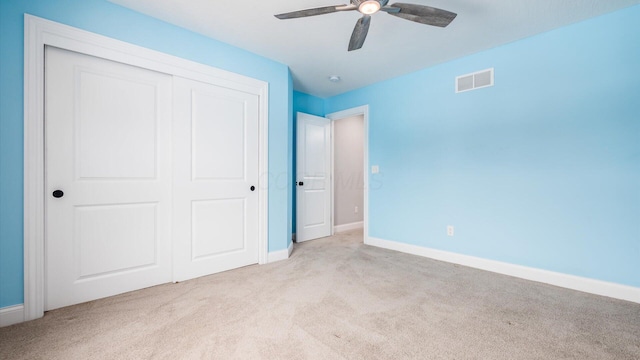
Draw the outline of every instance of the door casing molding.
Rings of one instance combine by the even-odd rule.
[[[58,23],[27,14],[25,14],[24,23],[24,230],[24,322],[44,316],[45,276],[44,268],[45,254],[45,165],[44,120],[44,54],[45,46],[51,46],[123,63],[171,75],[233,88],[259,96],[259,188],[259,264],[267,264],[268,248],[268,100],[269,88],[266,82],[216,68]]]

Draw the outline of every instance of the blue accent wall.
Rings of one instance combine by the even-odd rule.
[[[324,108],[325,104],[325,99],[320,98],[312,95],[296,91],[293,91],[293,113],[300,112],[323,117],[325,116],[325,112]]]
[[[23,15],[27,13],[117,39],[269,82],[269,251],[285,250],[290,238],[291,186],[287,181],[291,165],[291,84],[288,66],[138,13],[102,0],[1,0],[0,6],[0,308],[23,303],[23,60]],[[285,179],[284,186],[278,186],[278,177]]]
[[[305,93],[294,91],[293,94],[293,105],[292,134],[292,149],[293,147],[292,159],[291,183],[295,185],[296,177],[296,151],[295,151],[297,143],[297,120],[296,113],[300,112],[323,117],[325,116],[324,107],[324,99],[313,96]],[[293,186],[291,191],[292,199],[292,220],[291,224],[292,232],[295,233],[296,229],[296,186]]]
[[[329,113],[366,104],[370,104],[370,165],[380,165],[381,176],[371,183],[369,218],[370,236],[394,241],[606,281],[640,287],[640,6],[635,6],[327,99],[323,110]],[[455,76],[495,67],[495,86],[457,94],[453,91]],[[446,225],[455,225],[455,237],[446,237]]]

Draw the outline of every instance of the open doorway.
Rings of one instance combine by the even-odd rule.
[[[333,165],[332,173],[333,177],[333,234],[363,228],[364,218],[363,214],[364,202],[364,158],[364,114],[356,115],[332,121]]]
[[[333,190],[332,207],[333,233],[362,229],[363,239],[365,243],[368,236],[368,191],[369,181],[368,170],[369,166],[368,153],[368,134],[369,112],[367,105],[328,114],[326,117],[332,121],[332,135],[333,144],[332,159]]]
[[[357,230],[362,229],[363,239],[367,240],[368,196],[368,178],[367,174],[368,164],[368,105],[329,114],[325,118],[297,112],[295,200],[296,226],[295,241],[300,242],[330,236],[339,231]],[[338,139],[337,151],[335,141],[336,135]],[[337,165],[339,176],[335,177]]]

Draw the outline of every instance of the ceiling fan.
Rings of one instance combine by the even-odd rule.
[[[401,3],[397,3],[387,6],[389,0],[350,0],[350,5],[337,5],[297,11],[275,15],[275,17],[282,20],[296,18],[327,14],[337,12],[357,10],[364,15],[357,22],[351,37],[349,44],[348,51],[360,49],[364,43],[370,26],[371,16],[379,11],[385,12],[391,15],[415,22],[433,26],[444,27],[448,26],[455,18],[458,14],[444,10],[422,5]]]

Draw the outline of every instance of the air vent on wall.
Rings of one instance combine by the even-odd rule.
[[[456,93],[492,86],[494,85],[494,68],[488,69],[469,74],[464,75],[456,77]]]

